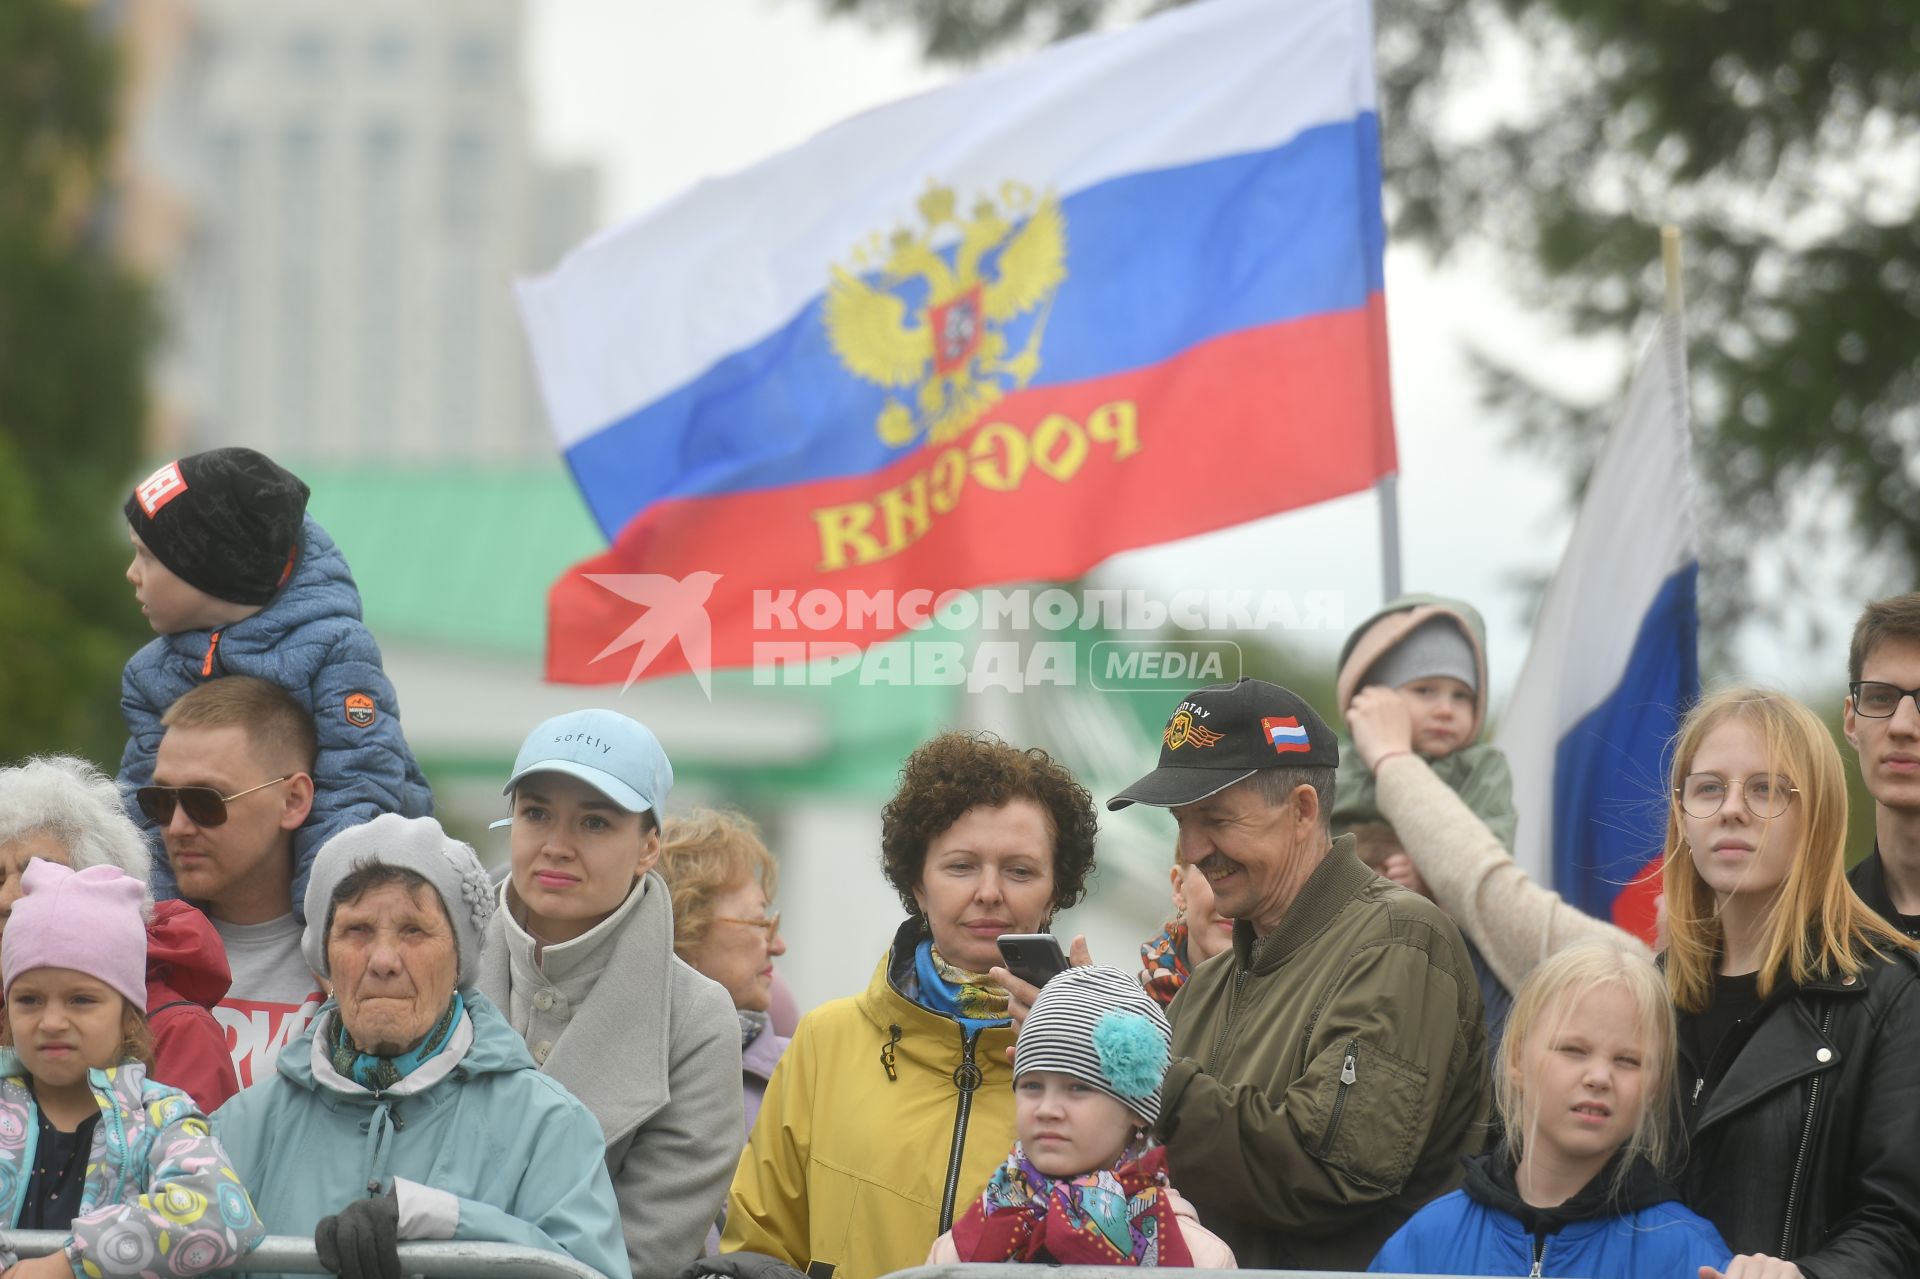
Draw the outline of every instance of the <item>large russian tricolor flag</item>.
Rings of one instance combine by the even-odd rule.
[[[1078,575],[1109,555],[1358,491],[1395,468],[1382,291],[1383,241],[1371,13],[1363,0],[1210,0],[1113,32],[1063,42],[1025,60],[853,118],[748,171],[704,184],[573,251],[552,274],[519,285],[520,304],[556,436],[610,547],[557,582],[550,595],[548,677],[588,683],[624,679],[637,602],[672,595],[681,616],[710,618],[711,666],[752,664],[768,621],[767,601],[823,589],[842,599]],[[874,642],[904,619],[815,609],[803,639]],[[662,645],[645,674],[689,669],[683,646]]]
[[[1544,600],[1522,672],[1497,735],[1510,763],[1519,818],[1514,854],[1523,866],[1580,908],[1653,941],[1659,860],[1667,811],[1666,755],[1681,717],[1699,695],[1696,533],[1684,340],[1680,316],[1665,315],[1636,372],[1623,415],[1611,433],[1593,473],[1567,551]]]

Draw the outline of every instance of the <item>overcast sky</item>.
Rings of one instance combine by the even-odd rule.
[[[854,22],[824,23],[810,0],[534,0],[529,4],[529,82],[537,146],[550,158],[591,160],[603,171],[602,226],[625,221],[694,182],[753,164],[850,114],[944,82],[958,72],[921,67],[912,41],[899,31],[873,32]],[[1386,266],[1393,382],[1400,460],[1405,587],[1463,596],[1486,614],[1496,705],[1510,687],[1524,657],[1527,596],[1518,583],[1553,569],[1572,523],[1560,475],[1507,443],[1507,427],[1477,406],[1463,353],[1467,342],[1532,361],[1559,387],[1597,396],[1620,388],[1627,343],[1542,343],[1546,326],[1502,295],[1491,271],[1467,266],[1436,274],[1415,252],[1389,248]],[[1350,625],[1381,601],[1377,502],[1366,494],[1111,560],[1096,575],[1105,584],[1165,592],[1190,587],[1344,591]],[[1746,676],[1837,698],[1853,601],[1838,596],[1815,606],[1836,634],[1817,650],[1751,635],[1741,647]],[[1341,635],[1302,636],[1331,651]],[[1647,253],[1658,256],[1657,238],[1650,230]]]

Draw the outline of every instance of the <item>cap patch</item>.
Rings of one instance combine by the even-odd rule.
[[[344,714],[348,723],[356,727],[363,728],[369,727],[375,722],[377,715],[376,703],[372,697],[362,692],[355,692],[347,696],[344,702]]]
[[[1283,687],[1245,676],[1231,685],[1211,685],[1192,692],[1176,706],[1165,725],[1157,768],[1108,801],[1109,810],[1139,803],[1174,809],[1201,801],[1263,770],[1290,768],[1336,768],[1340,756],[1336,737],[1308,702]]]
[[[1277,753],[1310,752],[1311,746],[1307,730],[1301,726],[1297,717],[1291,716],[1267,717],[1262,719],[1263,730]]]
[[[177,460],[157,470],[136,488],[135,496],[147,518],[151,519],[174,498],[187,491],[188,487]]]
[[[1169,721],[1163,735],[1164,745],[1171,750],[1177,750],[1184,746],[1199,748],[1212,747],[1220,741],[1222,734],[1214,732],[1194,722],[1195,711],[1200,709],[1184,703]]]

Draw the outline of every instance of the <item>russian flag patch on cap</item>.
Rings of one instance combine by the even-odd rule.
[[[1307,752],[1312,749],[1307,731],[1294,716],[1264,717],[1262,723],[1263,729],[1277,753]]]

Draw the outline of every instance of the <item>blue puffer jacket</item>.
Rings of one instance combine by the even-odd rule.
[[[383,671],[377,644],[361,620],[361,600],[344,557],[324,530],[309,516],[305,520],[298,563],[286,588],[258,614],[216,631],[201,630],[157,636],[129,659],[123,674],[122,709],[130,733],[117,778],[131,816],[145,831],[156,855],[151,878],[157,898],[180,896],[159,833],[132,802],[132,792],[151,780],[164,714],[174,701],[208,679],[235,674],[262,677],[290,690],[314,715],[319,747],[312,813],[296,834],[292,910],[301,915],[308,875],[316,851],[333,833],[390,811],[409,817],[432,815],[432,794],[403,736],[395,692]]]
[[[484,995],[463,991],[466,1010],[447,1047],[386,1091],[371,1092],[335,1073],[324,1053],[315,1058],[315,1036],[330,1033],[339,1010],[330,1000],[278,1057],[276,1072],[233,1097],[214,1115],[214,1128],[270,1234],[311,1237],[318,1221],[360,1198],[395,1192],[401,1206],[401,1238],[499,1242],[568,1255],[611,1279],[631,1279],[620,1215],[605,1160],[603,1134],[591,1110],[537,1068],[521,1037]]]
[[[1513,1188],[1511,1163],[1502,1151],[1470,1158],[1466,1185],[1419,1210],[1383,1247],[1369,1268],[1373,1272],[1467,1276],[1577,1276],[1581,1279],[1697,1279],[1699,1266],[1727,1267],[1732,1254],[1711,1223],[1681,1205],[1672,1186],[1639,1163],[1616,1192],[1612,1164],[1575,1197],[1557,1208],[1535,1209],[1521,1201]]]

